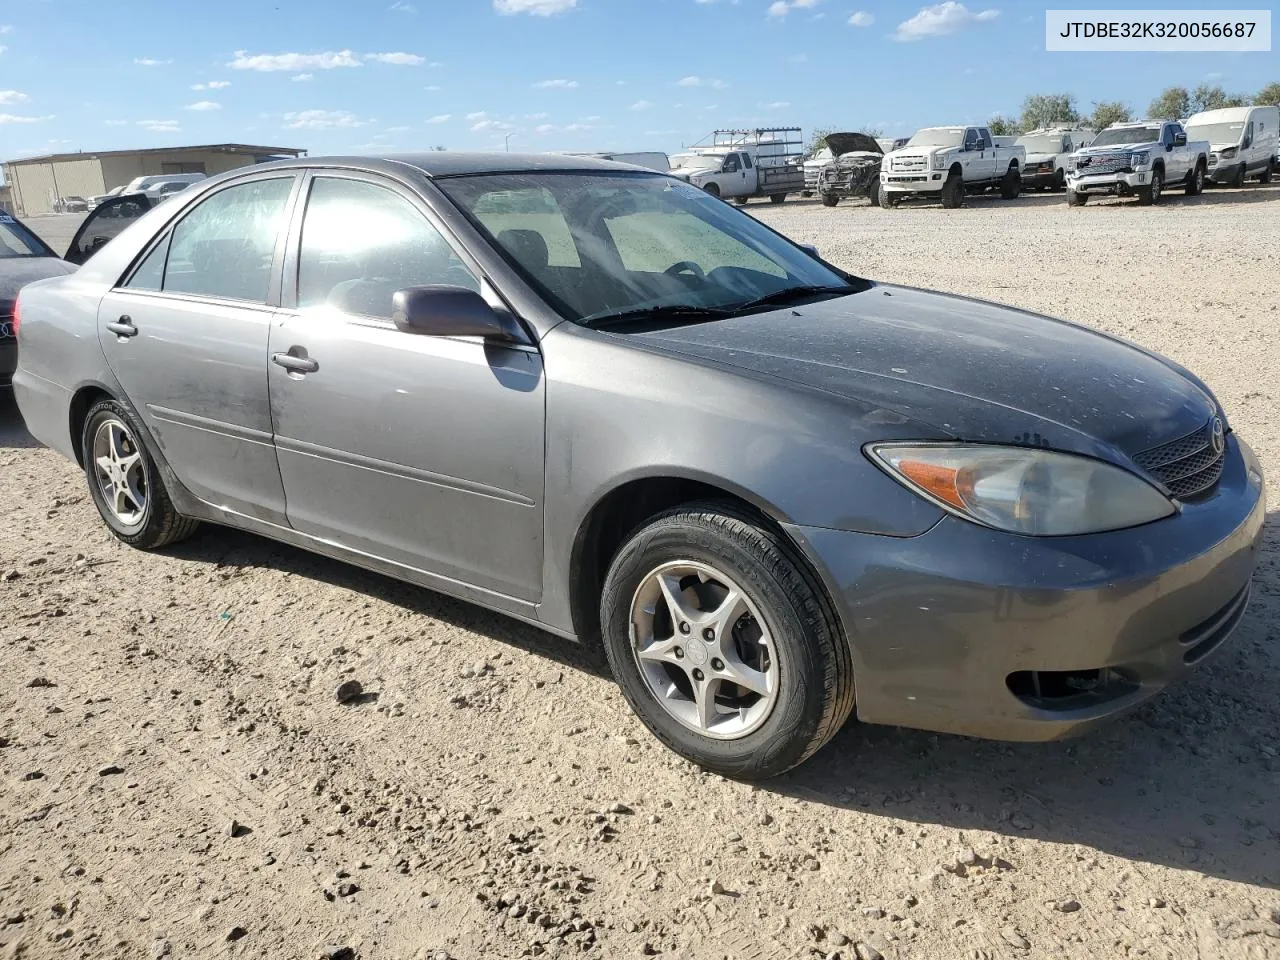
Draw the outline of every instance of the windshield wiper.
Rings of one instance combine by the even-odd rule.
[[[851,294],[857,292],[857,288],[851,285],[832,286],[828,285],[801,285],[782,289],[736,306],[732,312],[739,313],[765,306],[782,305],[825,294]]]
[[[668,320],[698,322],[696,321],[719,319],[733,315],[738,310],[719,307],[703,307],[685,304],[639,308],[616,313],[609,313],[582,318],[581,322],[589,326],[598,328],[639,321],[664,321]]]

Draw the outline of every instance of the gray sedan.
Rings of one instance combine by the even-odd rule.
[[[849,718],[989,737],[1033,740],[1063,737],[1134,706],[1185,675],[1220,647],[1244,614],[1265,512],[1260,466],[1203,382],[1161,356],[1068,323],[995,305],[852,277],[707,193],[653,171],[567,156],[430,154],[381,160],[312,158],[258,166],[203,182],[139,218],[71,275],[23,290],[16,396],[31,433],[81,465],[103,521],[121,541],[151,550],[189,536],[201,521],[238,527],[488,606],[570,639],[602,644],[626,699],[655,736],[694,763],[735,778],[775,776],[812,756]]]

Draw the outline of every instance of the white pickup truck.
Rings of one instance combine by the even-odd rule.
[[[799,139],[800,127],[781,127],[746,130],[717,130],[712,134],[710,142],[694,146],[691,151],[671,156],[671,174],[718,197],[744,204],[752,197],[767,197],[773,203],[783,203],[789,193],[802,193],[805,188],[805,174],[800,156],[803,146]]]
[[[986,126],[950,126],[926,128],[919,131],[904,146],[885,157],[881,170],[879,200],[882,207],[891,208],[906,196],[938,196],[944,208],[956,208],[962,205],[966,194],[998,187],[1004,199],[1014,199],[1020,194],[1022,184],[1021,169],[1025,162],[1025,149],[1020,146],[997,146]]]
[[[1159,203],[1167,186],[1181,187],[1187,197],[1202,193],[1207,173],[1210,145],[1208,141],[1189,141],[1181,123],[1176,121],[1150,120],[1134,123],[1115,124],[1100,132],[1088,147],[1073,153],[1068,164],[1067,201],[1070,206],[1084,205],[1091,194],[1136,195],[1140,204]]]

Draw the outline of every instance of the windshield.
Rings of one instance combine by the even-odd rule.
[[[723,161],[721,157],[689,153],[673,155],[670,159],[670,165],[673,170],[685,168],[719,167]]]
[[[462,209],[563,316],[585,324],[648,310],[734,310],[794,288],[836,288],[839,294],[864,289],[750,217],[701,190],[673,178],[640,174],[498,174],[436,179],[437,186]]]
[[[9,215],[0,212],[0,259],[11,258],[56,256],[51,250],[33,234]]]
[[[1232,122],[1188,125],[1186,131],[1189,140],[1199,140],[1208,141],[1212,144],[1234,145],[1241,142],[1245,126],[1244,121]]]
[[[963,142],[964,128],[925,128],[912,135],[906,146],[960,146]]]
[[[1016,139],[1016,144],[1023,146],[1028,154],[1056,154],[1062,152],[1063,135],[1045,135],[1023,136]]]
[[[1107,129],[1100,133],[1091,143],[1092,147],[1157,142],[1161,139],[1161,126],[1144,126],[1142,127],[1127,127]]]

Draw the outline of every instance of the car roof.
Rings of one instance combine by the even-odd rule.
[[[593,158],[560,154],[526,154],[522,153],[434,151],[423,153],[393,154],[374,156],[330,156],[297,158],[255,165],[253,169],[278,169],[320,167],[340,167],[382,171],[392,173],[405,166],[413,167],[432,178],[497,173],[546,172],[604,172],[624,170],[643,171],[653,175],[662,175],[650,169]]]

